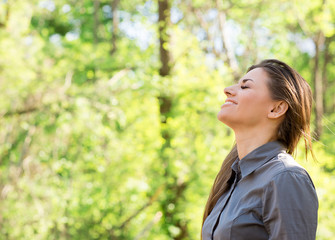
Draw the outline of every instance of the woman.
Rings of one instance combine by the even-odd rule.
[[[227,98],[218,115],[219,120],[234,130],[236,143],[226,158],[215,180],[206,205],[203,218],[202,239],[207,240],[243,239],[248,240],[277,239],[308,240],[316,238],[318,201],[314,185],[306,170],[296,163],[291,155],[295,150],[300,137],[304,137],[306,150],[311,149],[310,126],[310,119],[312,100],[311,90],[307,82],[293,69],[281,61],[270,59],[250,67],[246,75],[236,84],[224,89]]]

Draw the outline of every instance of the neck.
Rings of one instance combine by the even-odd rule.
[[[269,142],[277,140],[276,139],[272,133],[272,131],[267,131],[263,129],[265,128],[252,128],[254,129],[242,130],[235,131],[235,136],[237,148],[238,155],[239,159],[241,159],[247,155],[249,153],[259,147]]]

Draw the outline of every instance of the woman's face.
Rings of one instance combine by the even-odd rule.
[[[250,71],[240,79],[238,83],[234,85],[225,88],[224,92],[227,96],[226,102],[222,105],[217,117],[221,121],[233,129],[250,128],[263,124],[268,120],[267,116],[272,107],[273,100],[271,99],[269,90],[267,86],[268,77],[265,71],[261,68],[257,68]]]

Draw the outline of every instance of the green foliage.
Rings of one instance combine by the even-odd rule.
[[[232,146],[235,137],[231,130],[217,121],[216,115],[224,99],[223,88],[235,81],[224,50],[218,48],[217,57],[212,51],[215,47],[208,36],[202,39],[200,24],[194,11],[209,15],[205,22],[212,27],[216,24],[215,6],[207,1],[176,1],[172,4],[174,11],[181,10],[182,19],[168,29],[171,39],[168,48],[173,56],[171,76],[161,77],[158,73],[159,66],[156,1],[121,1],[118,7],[120,19],[116,50],[112,52],[113,20],[110,1],[96,1],[10,0],[0,2],[0,115],[0,239],[177,239],[183,231],[188,234],[184,239],[199,239],[203,210],[211,186],[224,158]],[[323,31],[329,37],[334,35],[333,29],[335,5],[330,1],[323,7],[315,3],[293,4],[289,1],[244,1],[236,0],[223,3],[228,21],[234,31],[239,32],[232,43],[241,71],[260,58],[276,57],[292,64],[311,84],[313,75],[311,62],[314,55],[300,49],[298,40],[311,40],[311,36],[305,34],[294,17],[284,11],[298,11],[301,18],[306,20],[308,32]],[[335,238],[333,184],[335,147],[334,112],[334,62],[332,58],[327,68],[327,90],[325,94],[326,109],[324,119],[324,132],[320,141],[314,143],[314,151],[318,161],[304,161],[303,144],[299,145],[297,160],[309,170],[318,191],[320,206],[317,239],[326,240]],[[171,110],[164,116],[159,112],[163,97],[170,100]],[[252,16],[245,16],[247,7],[253,10]],[[170,143],[162,136],[164,132],[170,134]],[[283,8],[279,11],[268,11],[270,7],[275,9],[279,5]],[[328,49],[333,50],[335,46],[332,41]],[[94,20],[94,13],[99,21]]]

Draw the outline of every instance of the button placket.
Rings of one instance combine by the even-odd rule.
[[[224,204],[223,205],[222,210],[221,208],[220,213],[217,218],[213,228],[212,231],[211,240],[214,240],[214,233],[219,223],[220,218],[222,213],[230,199],[231,196],[239,180],[240,180],[239,177],[240,172],[239,171],[236,175],[235,173],[235,178],[233,183],[229,191],[228,196]]]

